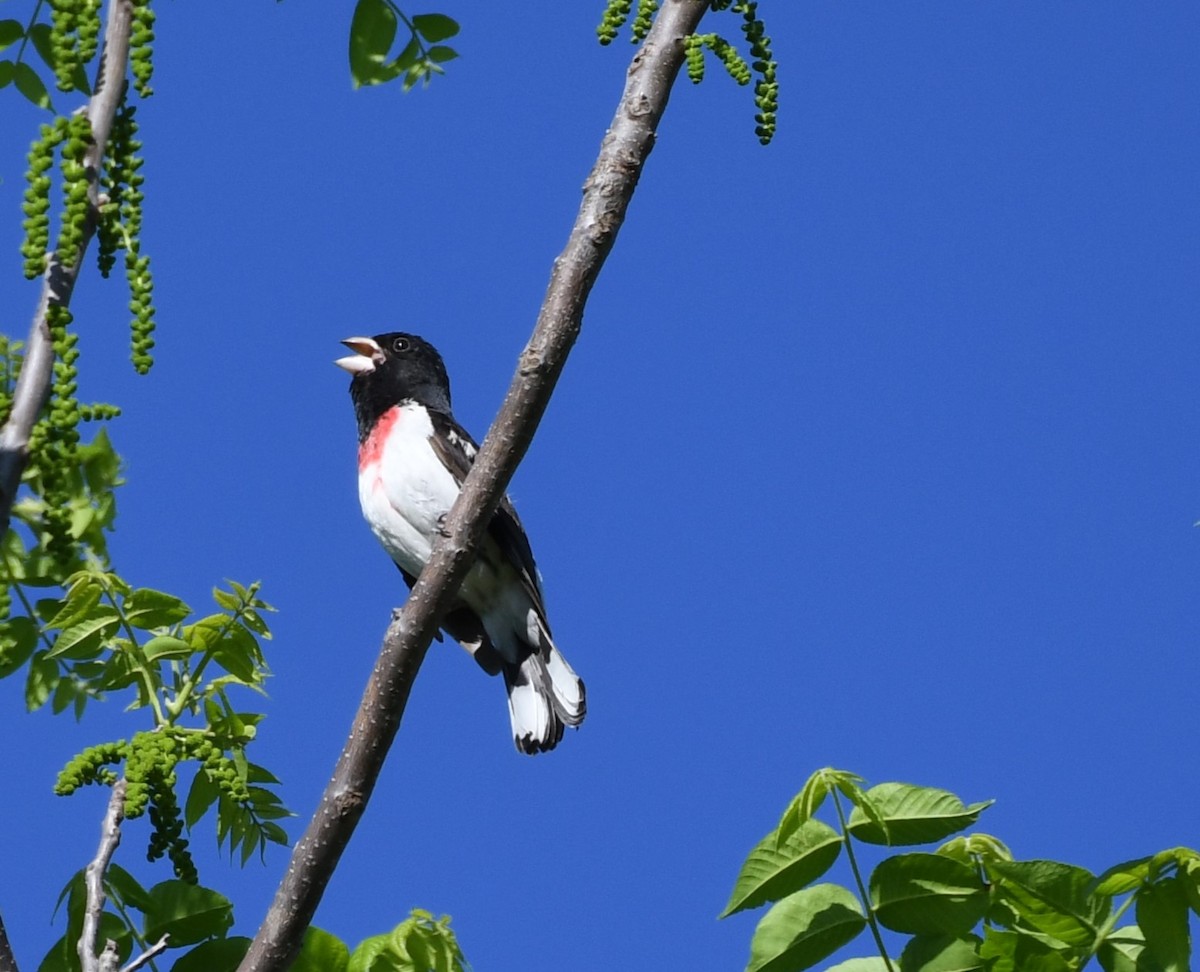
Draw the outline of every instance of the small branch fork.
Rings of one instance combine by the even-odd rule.
[[[291,862],[239,972],[281,972],[292,963],[329,880],[363,812],[402,717],[415,678],[431,640],[472,563],[476,547],[536,429],[581,326],[585,302],[621,226],[684,57],[684,37],[696,32],[709,0],[665,0],[645,42],[632,59],[622,97],[584,190],[584,198],[565,248],[554,263],[548,288],[536,325],[500,411],[485,440],[427,564],[401,612],[394,613],[346,745],[311,822],[293,850]]]
[[[121,839],[121,826],[124,816],[126,781],[123,777],[114,785],[101,829],[101,839],[96,856],[85,868],[86,902],[81,936],[77,944],[82,972],[118,972],[119,961],[116,943],[110,939],[98,956],[96,950],[101,918],[105,904],[104,879],[112,858]],[[122,968],[119,972],[135,972],[169,947],[166,934],[161,939]],[[0,964],[0,972],[5,971]]]
[[[90,215],[71,267],[65,267],[51,254],[26,346],[24,360],[14,394],[12,410],[0,434],[0,537],[7,531],[22,474],[27,464],[30,434],[49,397],[55,356],[47,322],[47,312],[50,302],[68,307],[88,244],[95,232],[99,174],[105,150],[124,89],[132,21],[131,0],[113,0],[109,4],[104,43],[95,88],[86,108],[94,139],[86,154],[84,163],[89,183]]]

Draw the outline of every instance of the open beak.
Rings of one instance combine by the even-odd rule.
[[[376,341],[367,337],[351,337],[340,342],[355,352],[355,354],[337,359],[333,362],[338,366],[353,375],[368,374],[373,372],[384,359],[383,353]]]

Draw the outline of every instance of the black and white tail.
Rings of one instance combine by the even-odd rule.
[[[528,754],[550,751],[561,740],[566,726],[578,727],[586,716],[586,692],[582,682],[550,639],[547,631],[541,627],[541,647],[518,664],[505,663],[503,671],[515,744],[519,751]]]

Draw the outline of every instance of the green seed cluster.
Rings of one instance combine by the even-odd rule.
[[[153,74],[152,47],[155,36],[153,28],[156,16],[150,5],[149,0],[135,0],[133,11],[133,23],[130,52],[130,64],[134,80],[134,88],[142,98],[149,97],[153,92],[149,83]]]
[[[175,793],[176,775],[172,772],[164,775],[155,774],[148,779],[150,805],[148,814],[152,827],[146,859],[153,862],[166,855],[172,863],[175,876],[189,884],[198,884],[198,873],[188,847],[188,839],[183,836],[184,824]]]
[[[67,329],[73,317],[66,307],[52,302],[47,309],[47,323],[56,356],[52,392],[47,416],[37,424],[41,427],[36,448],[31,440],[31,455],[41,474],[44,501],[43,522],[48,535],[47,551],[60,566],[69,570],[74,559],[75,541],[71,534],[70,493],[68,471],[74,464],[79,437],[78,424],[82,417],[76,396],[77,384],[78,335]]]
[[[11,339],[6,335],[0,333],[0,426],[7,421],[13,402],[13,395],[23,361],[22,349],[23,342]]]
[[[54,67],[58,89],[65,92],[75,90],[78,71],[96,55],[100,30],[100,0],[51,0],[52,9],[50,43],[54,56]]]
[[[600,23],[597,28],[597,36],[601,45],[608,45],[617,37],[620,30],[630,15],[632,8],[632,0],[607,0],[607,4]],[[640,10],[641,0],[639,0],[639,14]]]
[[[41,126],[40,137],[32,144],[28,157],[29,167],[26,172],[26,186],[22,207],[25,217],[23,224],[25,235],[21,250],[24,260],[24,273],[27,279],[34,279],[45,273],[49,243],[49,218],[51,179],[47,172],[53,167],[56,147],[67,137],[70,119],[58,116],[53,123]]]
[[[107,766],[119,763],[126,758],[127,746],[123,739],[86,748],[66,764],[57,777],[54,790],[57,795],[64,796],[70,795],[83,786],[95,783],[110,785],[116,782],[117,774]]]
[[[757,17],[757,0],[740,0],[733,8],[743,16],[742,29],[750,48],[754,70],[760,75],[755,87],[755,104],[758,109],[755,132],[761,144],[769,144],[775,134],[778,105],[778,84],[776,78],[777,64],[771,50],[769,37],[766,33],[765,24]]]
[[[64,203],[56,255],[57,261],[67,268],[75,266],[85,234],[90,212],[87,172],[85,164],[85,155],[93,140],[90,123],[85,114],[72,116],[67,126],[67,137],[61,151]]]
[[[685,56],[685,67],[688,77],[695,85],[703,81],[705,71],[704,52],[706,37],[716,35],[701,35],[691,34],[684,38]]]
[[[659,8],[658,0],[638,0],[638,6],[637,13],[631,28],[632,32],[632,42],[637,43],[645,39],[652,25],[654,15]]]
[[[94,403],[85,405],[81,404],[79,408],[81,420],[86,422],[110,420],[120,416],[121,410],[119,406],[107,403]]]

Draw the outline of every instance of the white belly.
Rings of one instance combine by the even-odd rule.
[[[407,403],[397,409],[398,414],[381,449],[373,449],[370,440],[364,444],[365,460],[359,471],[359,493],[363,514],[378,539],[396,563],[415,577],[428,561],[439,519],[449,511],[459,492],[456,482],[437,457],[429,443],[432,427],[425,410]]]

